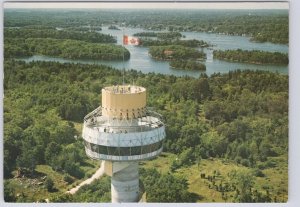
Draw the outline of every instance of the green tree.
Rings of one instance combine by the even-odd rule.
[[[34,142],[32,138],[28,139],[30,140],[25,140],[22,142],[21,153],[17,158],[16,162],[18,167],[21,168],[25,168],[30,170],[31,172],[31,174],[33,174],[36,167],[37,161],[37,151],[35,147]]]
[[[158,173],[156,169],[151,169],[146,171],[141,168],[141,178],[144,184],[147,195],[147,201],[150,202],[194,202],[196,198],[193,194],[188,192],[188,184],[186,179],[181,177],[177,177],[171,174],[162,174]]]
[[[48,177],[45,181],[45,186],[49,192],[52,192],[54,189],[54,183],[52,179]]]
[[[239,170],[241,171],[232,170],[229,175],[230,178],[232,183],[237,187],[235,198],[235,201],[240,202],[253,202],[252,197],[252,193],[251,188],[253,187],[254,183],[254,178],[251,172],[250,172],[246,170]]]
[[[9,181],[5,180],[4,183],[4,188],[3,186],[4,192],[4,198],[5,202],[14,202],[16,201],[15,190],[11,185]]]

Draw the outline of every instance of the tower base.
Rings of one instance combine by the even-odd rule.
[[[111,197],[112,203],[138,202],[139,200],[139,179],[138,166],[138,162],[112,162],[112,167],[111,188]]]

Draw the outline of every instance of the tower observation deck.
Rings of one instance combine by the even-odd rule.
[[[86,153],[90,158],[104,161],[105,171],[111,178],[111,192],[112,202],[137,202],[139,199],[139,186],[138,161],[152,158],[158,156],[162,151],[162,146],[165,135],[165,127],[160,114],[150,110],[146,106],[146,89],[138,86],[120,85],[102,88],[102,105],[90,113],[85,116],[82,135],[84,140]]]

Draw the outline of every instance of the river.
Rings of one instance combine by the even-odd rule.
[[[239,36],[231,36],[218,34],[199,32],[180,32],[186,37],[183,39],[194,39],[203,40],[213,45],[212,50],[208,49],[203,49],[207,54],[207,60],[205,61],[206,69],[205,73],[208,75],[215,73],[224,73],[237,69],[244,70],[248,69],[253,70],[260,70],[276,72],[283,74],[288,74],[288,66],[280,65],[263,65],[249,64],[229,62],[213,59],[212,51],[218,49],[222,50],[231,49],[254,50],[262,50],[264,51],[288,53],[288,45],[268,43],[261,43],[251,42],[249,37]],[[164,74],[172,74],[178,76],[182,76],[186,75],[195,77],[199,77],[201,72],[197,71],[189,71],[174,69],[170,68],[168,61],[160,61],[152,59],[148,54],[148,48],[139,46],[125,46],[130,51],[131,55],[130,59],[127,61],[110,61],[88,60],[73,60],[62,58],[56,58],[45,56],[36,55],[31,57],[21,58],[17,58],[27,62],[34,61],[55,61],[63,63],[68,62],[72,63],[95,64],[102,64],[111,66],[115,68],[122,69],[124,66],[126,70],[133,69],[147,73],[152,72]],[[131,35],[138,32],[146,31],[139,28],[125,28],[121,30],[109,30],[107,27],[103,27],[101,33],[108,34],[117,37],[117,44],[122,44],[122,34]]]

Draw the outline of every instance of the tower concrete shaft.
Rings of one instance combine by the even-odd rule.
[[[138,86],[123,85],[121,86],[112,86],[102,89],[102,105],[87,115],[84,119],[83,133],[82,133],[85,144],[86,154],[93,159],[104,160],[105,171],[111,178],[111,192],[112,202],[137,202],[140,196],[139,187],[138,161],[152,158],[159,155],[162,150],[162,144],[165,137],[165,129],[161,115],[146,108],[146,89]]]
[[[112,201],[113,203],[118,202],[137,202],[139,199],[139,181],[138,166],[138,162],[123,162],[125,163],[114,162],[113,165],[113,170],[111,180],[111,195]]]

